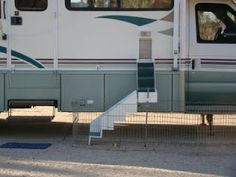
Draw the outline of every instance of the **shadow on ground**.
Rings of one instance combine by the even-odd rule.
[[[127,166],[143,167],[182,171],[196,173],[224,176],[235,176],[236,172],[236,127],[216,127],[214,130],[215,134],[210,136],[207,127],[177,126],[165,126],[167,125],[157,126],[151,125],[147,131],[143,125],[117,125],[114,132],[104,132],[105,137],[101,140],[94,140],[92,146],[87,145],[89,126],[86,124],[79,125],[79,134],[72,136],[72,123],[42,122],[9,122],[5,120],[0,120],[0,144],[8,142],[48,142],[53,143],[51,147],[45,150],[0,149],[0,158],[11,160],[11,164],[16,160],[43,161],[76,163],[91,164],[122,165]],[[27,164],[23,163],[12,165],[12,168],[26,169]],[[61,169],[41,167],[52,171]],[[7,165],[1,160],[1,168]],[[62,171],[66,175],[70,172]],[[29,169],[34,171],[34,166]],[[36,170],[44,170],[40,168]],[[199,131],[202,134],[198,135]]]

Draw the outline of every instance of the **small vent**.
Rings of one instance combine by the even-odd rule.
[[[152,39],[150,38],[140,38],[139,43],[139,59],[152,59]]]

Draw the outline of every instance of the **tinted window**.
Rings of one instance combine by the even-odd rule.
[[[47,0],[15,0],[15,5],[18,10],[27,11],[42,11],[46,9],[47,7]]]
[[[207,4],[203,3],[205,4],[198,4],[196,7],[197,24],[198,28],[197,27],[198,35],[198,42],[201,43],[236,43],[236,12],[231,8],[227,5],[221,4]]]
[[[173,6],[173,0],[66,0],[66,5],[68,9],[73,10],[168,10],[172,8]]]
[[[122,8],[126,8],[130,9],[128,8],[137,9],[170,9],[172,6],[172,1],[170,0],[142,0],[144,1],[136,0],[123,0],[122,3]]]

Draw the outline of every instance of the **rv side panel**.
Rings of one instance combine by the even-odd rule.
[[[188,83],[186,95],[186,101],[188,105],[194,104],[195,105],[228,105],[235,105],[236,103],[236,91],[235,93],[236,87],[236,82],[235,73],[233,72],[209,72],[205,71],[197,72],[199,71],[194,71],[192,72],[188,72],[188,78],[187,83]]]
[[[109,108],[117,103],[130,93],[136,90],[136,73],[131,71],[122,71],[124,72],[110,73],[105,75],[105,110],[109,109]]]
[[[112,71],[102,72],[98,73],[93,71],[79,71],[67,72],[65,71],[61,73],[62,82],[61,86],[61,90],[62,108],[61,106],[62,111],[77,111],[84,112],[91,111],[102,112],[108,109],[114,105],[130,93],[136,89],[136,77],[135,72],[130,71],[124,72]]]
[[[171,111],[172,87],[172,73],[168,72],[158,72],[156,78],[156,84],[158,92],[158,101],[157,108],[154,110],[159,111],[167,111],[167,112]]]
[[[5,88],[6,90],[6,104],[7,106],[9,100],[53,100],[57,101],[59,106],[60,94],[60,79],[59,75],[55,72],[51,71],[16,71],[14,72],[10,72],[6,74]]]
[[[70,112],[75,111],[84,112],[88,111],[95,112],[93,111],[103,112],[104,110],[104,74],[96,74],[92,72],[79,72],[73,71],[75,72],[63,73],[61,76],[61,97],[62,101],[61,110],[63,111]]]
[[[185,108],[185,72],[183,71],[179,71],[181,72],[174,72],[173,74],[173,78],[172,82],[173,86],[172,97],[172,111],[175,112],[184,112]]]

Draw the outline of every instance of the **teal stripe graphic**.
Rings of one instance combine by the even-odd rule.
[[[158,20],[154,19],[146,18],[141,17],[129,16],[113,15],[109,15],[105,16],[96,17],[99,18],[110,19],[117,20],[125,22],[139,26],[143,26],[154,22]]]
[[[26,62],[31,64],[38,68],[42,68],[40,69],[44,68],[44,66],[38,62],[31,58],[23,54],[13,50],[11,51],[11,55],[22,60],[26,61]]]
[[[6,47],[4,47],[0,46],[0,53],[7,53],[7,51]]]
[[[174,29],[172,27],[171,29],[163,30],[164,31],[159,31],[159,33],[170,36],[173,36],[174,32]]]
[[[39,69],[45,68],[42,64],[35,60],[23,54],[13,50],[11,50],[11,55],[24,61],[31,64],[32,65],[38,68],[41,68]],[[7,51],[6,47],[0,46],[0,53],[5,53],[6,55]]]

